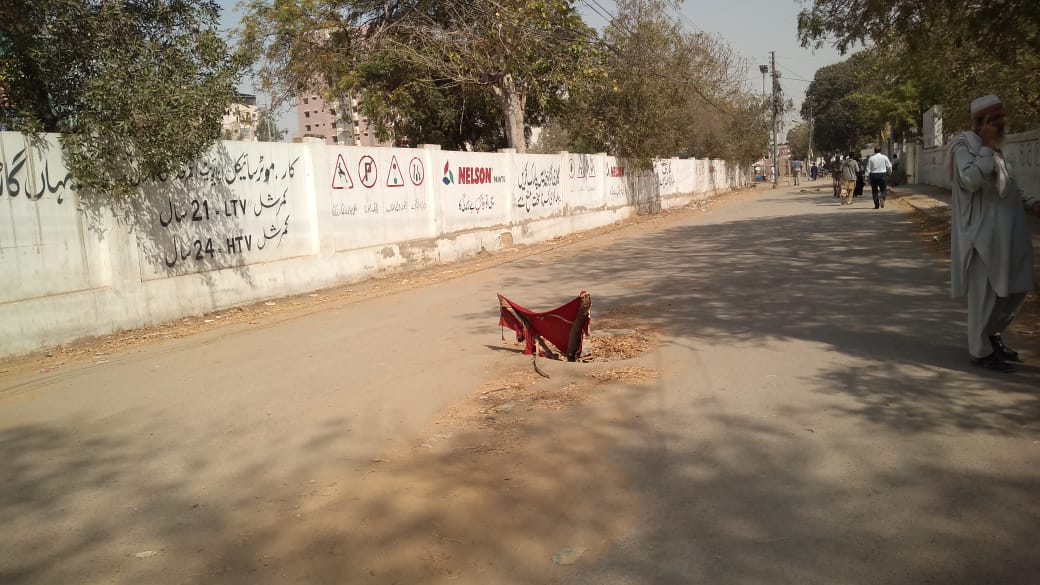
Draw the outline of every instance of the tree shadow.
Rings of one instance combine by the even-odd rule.
[[[580,249],[545,266],[529,258],[511,264],[499,287],[503,293],[532,306],[550,306],[564,291],[589,290],[593,298],[592,327],[596,327],[597,315],[616,307],[638,307],[640,321],[675,338],[691,338],[719,347],[762,346],[780,341],[797,340],[823,344],[853,364],[806,377],[824,384],[828,391],[844,393],[860,401],[860,414],[904,430],[910,424],[922,430],[945,424],[1006,434],[1020,428],[1021,420],[1037,414],[1035,390],[1040,384],[1036,370],[1025,367],[1015,375],[994,376],[970,365],[964,345],[964,316],[960,303],[948,297],[948,271],[916,242],[905,213],[853,214],[820,210],[803,216],[757,218],[716,224],[676,226],[657,233],[610,242],[609,249]],[[917,398],[920,416],[914,421],[877,416],[877,407],[897,396]],[[963,394],[964,387],[993,388],[1011,403],[994,404],[990,394]],[[490,310],[468,315],[474,319],[494,319]]]

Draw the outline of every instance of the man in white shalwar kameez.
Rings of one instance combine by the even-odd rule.
[[[1033,253],[1027,209],[1040,218],[1040,197],[1024,195],[1015,180],[1013,170],[1004,159],[1000,148],[1004,133],[1005,117],[1003,105],[996,96],[986,96],[972,101],[971,110],[973,130],[959,134],[951,142],[950,149],[953,201],[951,256],[951,291],[954,297],[968,296],[968,348],[974,364],[992,370],[1005,372],[1014,370],[1009,362],[1020,362],[1018,354],[1003,343],[1001,333],[1013,320],[1033,285]]]

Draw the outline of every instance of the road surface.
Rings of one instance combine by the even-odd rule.
[[[681,212],[425,286],[250,326],[230,326],[44,371],[11,368],[0,379],[0,584],[201,584],[433,583],[438,584],[1018,584],[1037,583],[1040,572],[1040,370],[1030,365],[1013,375],[987,374],[968,365],[963,341],[964,312],[947,294],[948,269],[896,203],[876,212],[864,199],[845,209],[824,190],[786,188],[726,195],[706,211]],[[614,364],[546,364],[551,380],[531,378],[530,362],[500,337],[494,293],[501,292],[532,308],[550,308],[582,291],[593,293],[593,319],[613,311],[662,336],[654,351]],[[1040,359],[1033,336],[1009,336],[1033,363]],[[589,377],[606,367],[633,369],[637,376]]]

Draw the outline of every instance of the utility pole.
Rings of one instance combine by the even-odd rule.
[[[770,51],[771,64],[772,88],[772,155],[773,177],[773,189],[777,188],[780,170],[777,158],[777,127],[778,93],[778,79],[775,58],[775,51]]]
[[[813,160],[813,138],[814,122],[813,109],[810,105],[809,112],[809,144],[808,149],[810,162]]]

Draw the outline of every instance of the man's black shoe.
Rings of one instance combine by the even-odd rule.
[[[989,338],[995,354],[1005,361],[1009,362],[1022,363],[1022,361],[1019,356],[1018,352],[1007,347],[1002,341],[1001,336],[997,335]]]
[[[981,358],[972,358],[972,364],[992,371],[1007,373],[1016,370],[1013,366],[1001,358],[996,351],[988,356]]]

